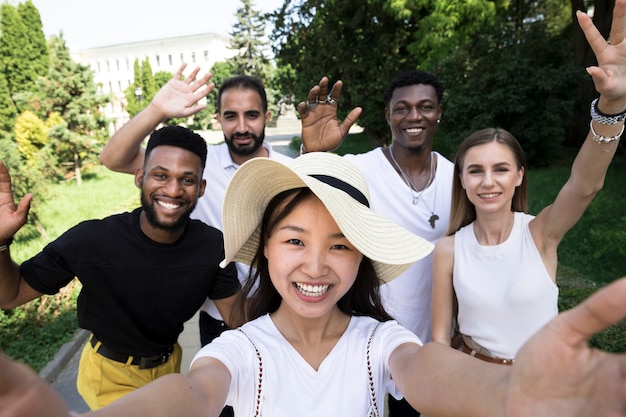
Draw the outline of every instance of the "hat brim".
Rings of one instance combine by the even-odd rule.
[[[380,279],[387,282],[401,274],[414,262],[428,255],[433,249],[434,245],[375,212],[359,202],[346,192],[317,179],[311,175],[330,175],[351,184],[358,184],[365,189],[365,195],[369,198],[367,186],[358,169],[349,162],[336,155],[327,153],[310,154],[295,159],[288,165],[269,158],[253,158],[242,165],[232,178],[226,192],[223,208],[223,225],[225,245],[225,258],[221,265],[234,261],[251,264],[259,246],[260,226],[266,207],[273,197],[286,190],[307,187],[322,201],[344,235],[362,254],[370,259]]]

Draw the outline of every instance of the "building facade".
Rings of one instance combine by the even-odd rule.
[[[174,74],[179,68],[181,64],[186,63],[189,69],[198,66],[202,68],[202,72],[207,72],[217,62],[221,62],[235,55],[236,51],[228,49],[230,38],[212,33],[200,34],[135,42],[92,48],[81,50],[78,54],[82,63],[89,66],[94,72],[94,81],[99,87],[99,93],[111,96],[111,101],[104,110],[105,115],[112,120],[110,128],[113,133],[128,120],[124,91],[134,82],[134,65],[135,59],[142,63],[147,57],[154,72],[165,71]]]

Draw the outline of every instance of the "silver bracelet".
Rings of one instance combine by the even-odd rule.
[[[606,125],[613,125],[625,120],[626,118],[626,111],[616,114],[609,115],[601,112],[598,108],[598,97],[592,101],[590,111],[591,116],[592,120],[598,123]]]
[[[590,123],[590,129],[593,136],[593,140],[598,143],[600,144],[613,142],[614,141],[618,141],[623,133],[625,125],[622,125],[622,127],[620,131],[617,135],[609,137],[597,134],[593,128],[593,119]]]

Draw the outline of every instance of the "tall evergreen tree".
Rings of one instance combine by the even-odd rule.
[[[141,62],[137,59],[135,59],[133,68],[134,70],[133,82],[124,91],[127,101],[126,112],[132,117],[141,111],[152,99],[158,90],[158,88],[148,57]],[[171,78],[171,74],[168,79]]]
[[[44,76],[47,74],[49,65],[49,56],[47,44],[39,12],[31,0],[28,0],[24,3],[20,3],[17,10],[22,21],[25,27],[25,39],[27,43],[25,52],[31,65],[33,70],[37,76]]]
[[[141,65],[141,85],[143,92],[145,106],[149,103],[157,92],[157,88],[153,72],[151,66],[149,58],[145,56],[145,58]]]
[[[237,21],[234,25],[230,34],[231,40],[229,48],[240,52],[228,61],[234,68],[236,74],[243,74],[255,76],[266,82],[271,69],[268,55],[269,43],[265,40],[266,19],[259,10],[254,8],[254,4],[252,0],[241,0],[242,6],[238,8],[236,13]]]
[[[36,73],[31,66],[27,52],[26,28],[19,15],[16,8],[8,3],[3,3],[0,7],[0,54],[1,70],[4,74],[6,79],[9,94],[13,100],[14,93],[22,91],[29,91],[34,84],[36,78]]]
[[[19,4],[17,8],[7,3],[3,3],[0,7],[0,54],[1,70],[4,74],[9,94],[14,102],[16,108],[21,112],[20,103],[16,97],[19,93],[35,91],[37,78],[46,75],[49,66],[47,47],[39,13],[31,1],[27,0],[27,3]]]
[[[109,98],[98,93],[93,78],[93,72],[89,67],[76,62],[71,58],[69,50],[62,36],[52,36],[49,41],[50,65],[48,76],[41,80],[37,100],[40,117],[45,120],[57,112],[62,118],[64,123],[51,128],[49,133],[51,146],[61,162],[72,162],[77,181],[81,176],[81,167],[85,161],[96,161],[102,146],[108,135],[108,122],[100,110],[108,103]]]

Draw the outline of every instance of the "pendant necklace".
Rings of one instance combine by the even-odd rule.
[[[401,175],[404,181],[409,187],[412,197],[412,204],[417,205],[421,199],[426,207],[431,213],[431,215],[428,221],[433,230],[435,227],[435,223],[440,217],[434,213],[434,203],[432,209],[421,196],[422,194],[431,183],[434,177],[434,159],[432,153],[430,155],[430,175],[427,183],[421,191],[415,186],[396,160],[393,151],[393,145],[389,147],[389,153],[395,166]],[[436,187],[435,190],[435,198],[432,203],[436,202]]]

